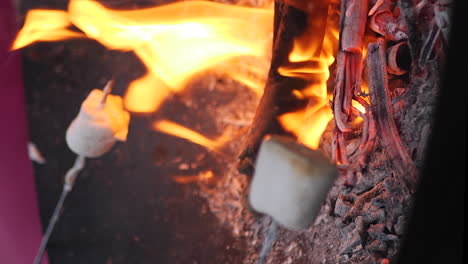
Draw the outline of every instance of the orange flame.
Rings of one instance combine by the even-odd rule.
[[[25,24],[13,46],[15,50],[37,41],[66,39],[83,35],[66,29],[72,23],[85,33],[87,37],[96,40],[108,48],[127,51],[134,51],[148,69],[148,74],[131,83],[127,91],[124,102],[127,109],[134,112],[151,112],[157,110],[164,99],[172,92],[180,92],[193,74],[214,66],[221,61],[238,56],[252,56],[267,60],[272,39],[273,9],[243,7],[204,1],[195,1],[179,2],[162,6],[137,10],[115,10],[109,9],[95,1],[87,0],[71,0],[68,7],[68,12],[53,10],[33,10],[28,13]],[[42,25],[41,20],[46,22]],[[256,90],[258,94],[258,84]]]
[[[164,133],[178,137],[183,138],[189,141],[207,148],[213,151],[217,151],[221,147],[230,139],[225,136],[221,136],[215,139],[210,139],[204,136],[197,132],[183,126],[167,120],[162,120],[160,121],[156,121],[153,125],[154,129],[160,131]]]
[[[293,133],[297,136],[299,142],[313,149],[317,149],[319,146],[320,139],[328,123],[334,117],[328,103],[331,95],[327,94],[327,81],[329,77],[329,67],[334,61],[334,54],[336,53],[338,42],[338,29],[332,26],[328,20],[323,43],[315,43],[312,45],[307,45],[314,38],[307,34],[314,34],[309,32],[295,39],[293,49],[289,56],[289,61],[293,66],[288,65],[284,67],[280,67],[278,71],[281,75],[301,78],[310,81],[308,86],[302,90],[294,90],[293,93],[297,98],[309,98],[309,104],[307,108],[299,111],[287,113],[279,116],[279,120],[284,129]],[[319,56],[314,55],[318,46],[320,49]]]
[[[20,31],[13,44],[12,49],[18,49],[39,41],[55,41],[78,37],[84,37],[86,36],[78,32],[72,31],[66,28],[72,25],[67,13],[65,11],[55,10],[32,10],[27,13],[24,25],[21,31]]]

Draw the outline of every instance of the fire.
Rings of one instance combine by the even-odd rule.
[[[67,12],[55,10],[33,10],[28,13],[25,24],[12,48],[17,49],[38,41],[51,41],[83,36],[83,34],[66,29],[72,24],[79,28],[88,38],[94,39],[110,49],[134,51],[148,69],[148,74],[129,84],[124,101],[127,109],[134,112],[149,112],[156,111],[165,98],[173,92],[180,92],[193,74],[212,67],[222,61],[239,56],[251,56],[267,60],[272,40],[273,16],[273,9],[243,7],[204,1],[185,1],[156,7],[137,10],[112,10],[95,1],[87,0],[71,0]],[[255,91],[259,93],[259,86],[254,84]]]
[[[352,106],[356,108],[356,109],[362,113],[365,113],[366,111],[365,107],[360,103],[358,101],[352,100]]]
[[[39,41],[55,41],[79,37],[93,39],[110,49],[126,51],[133,51],[147,68],[147,73],[129,85],[124,98],[125,107],[130,111],[143,113],[156,111],[168,96],[182,91],[192,76],[202,71],[215,68],[222,71],[234,79],[249,87],[260,96],[263,92],[264,81],[269,65],[269,60],[273,35],[273,5],[266,8],[254,8],[229,5],[205,1],[183,1],[156,7],[134,10],[112,10],[93,0],[70,0],[68,11],[52,10],[32,10],[27,14],[25,23],[13,45],[12,49],[18,49]],[[289,64],[278,69],[279,74],[306,79],[309,84],[305,89],[293,91],[296,97],[309,99],[310,103],[307,109],[282,115],[278,119],[285,129],[297,135],[299,141],[312,148],[318,148],[320,137],[333,116],[328,104],[331,95],[327,93],[328,68],[334,61],[338,43],[338,29],[327,20],[323,38],[315,38],[314,33],[308,30],[294,41],[293,49],[289,56]],[[231,138],[223,134],[213,140],[196,131],[167,120],[159,120],[152,125],[155,130],[188,140],[216,152]],[[257,58],[258,64],[245,63],[236,64],[237,68],[228,66],[221,63],[240,57]],[[174,180],[181,183],[213,177],[213,173],[208,171],[192,177],[175,177]],[[81,32],[70,30],[71,25],[77,27]]]
[[[67,27],[72,25],[67,13],[65,11],[55,10],[32,10],[27,13],[24,25],[17,37],[11,49],[18,49],[38,41],[55,41],[72,38],[80,37],[84,37],[84,34],[67,29]]]
[[[173,136],[180,137],[211,150],[217,152],[230,138],[226,136],[221,136],[215,139],[210,139],[197,132],[183,126],[167,120],[163,120],[157,121],[153,124],[154,129]]]
[[[327,81],[329,77],[329,67],[334,61],[338,43],[338,29],[330,24],[332,24],[329,20],[326,27],[323,41],[314,39],[311,32],[306,32],[295,40],[293,49],[289,56],[289,62],[292,64],[279,68],[278,71],[282,76],[298,77],[309,81],[310,84],[303,90],[294,90],[293,93],[297,98],[308,98],[310,102],[308,108],[295,112],[287,113],[279,116],[279,120],[284,129],[293,133],[297,136],[299,142],[313,149],[317,149],[319,146],[320,139],[328,123],[334,117],[328,103],[331,95],[327,93]]]

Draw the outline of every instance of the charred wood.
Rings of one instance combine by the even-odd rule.
[[[416,9],[414,4],[415,0],[402,0],[398,2],[399,6],[401,10],[402,16],[407,28],[408,44],[410,48],[410,52],[413,64],[412,69],[418,71],[419,67],[418,63],[417,63],[421,48],[421,33],[417,26],[417,16]]]
[[[416,183],[417,170],[402,142],[395,122],[393,116],[393,111],[391,103],[386,71],[385,44],[383,39],[379,39],[376,43],[369,43],[367,59],[370,97],[372,106],[371,109],[376,120],[377,130],[382,143],[385,149],[393,163],[399,176],[406,182],[410,190],[414,191]]]

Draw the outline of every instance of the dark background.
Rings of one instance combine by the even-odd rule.
[[[449,46],[447,65],[443,79],[442,88],[433,133],[431,138],[422,178],[416,198],[413,216],[408,228],[408,238],[403,244],[399,263],[403,264],[418,263],[463,263],[465,226],[464,221],[465,212],[464,207],[466,167],[466,142],[467,104],[466,97],[461,95],[466,88],[466,79],[468,75],[467,53],[466,52],[467,42],[464,36],[466,32],[466,1],[455,1],[455,9]]]

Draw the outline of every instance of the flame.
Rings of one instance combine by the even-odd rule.
[[[33,10],[28,13],[25,24],[12,48],[17,49],[38,41],[50,41],[82,36],[83,34],[65,29],[72,24],[79,28],[89,38],[94,39],[110,49],[134,51],[148,69],[148,74],[130,83],[124,99],[126,109],[135,112],[149,112],[156,111],[164,99],[173,92],[180,92],[193,74],[214,66],[224,60],[239,56],[253,56],[267,60],[272,40],[273,8],[253,8],[202,1],[193,1],[181,2],[150,8],[135,10],[112,10],[95,1],[87,0],[71,0],[68,7],[68,12],[53,10]],[[254,89],[258,94],[260,89],[257,83]]]
[[[331,21],[329,20],[326,27],[323,42],[319,43],[312,37],[313,32],[307,32],[295,39],[293,49],[289,56],[290,65],[278,68],[279,73],[284,76],[296,77],[308,80],[310,84],[304,90],[293,90],[293,95],[300,99],[309,98],[309,104],[307,109],[302,109],[296,112],[285,113],[277,118],[285,130],[291,132],[296,135],[299,142],[313,149],[318,149],[321,136],[330,120],[334,117],[328,103],[332,95],[327,93],[327,81],[330,75],[329,71],[329,67],[335,60],[334,55],[337,50],[339,33],[337,27],[331,26]]]
[[[42,10],[38,9],[29,11],[26,16],[24,25],[21,31],[20,31],[13,44],[12,49],[18,49],[39,41],[55,41],[72,38],[81,37],[85,37],[84,34],[66,29],[72,25],[67,13],[65,11],[55,10]]]
[[[215,139],[210,139],[204,136],[197,132],[183,126],[167,120],[156,121],[153,125],[154,129],[160,131],[164,133],[178,137],[183,138],[194,143],[216,152],[221,147],[231,138],[223,135]]]
[[[206,170],[208,171],[203,171],[196,175],[188,176],[174,176],[172,177],[175,182],[182,184],[190,183],[200,181],[205,181],[210,179],[214,177],[214,173],[210,170]]]

